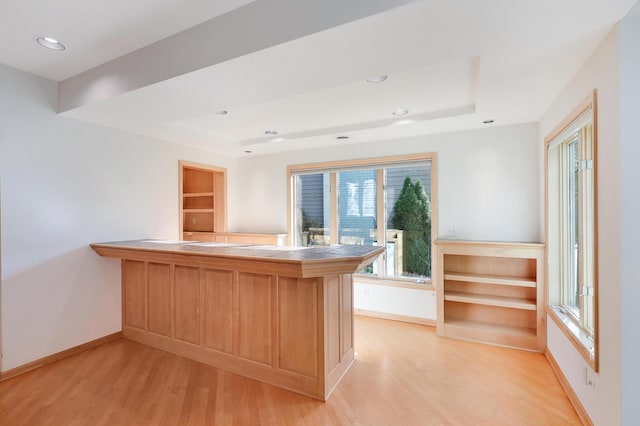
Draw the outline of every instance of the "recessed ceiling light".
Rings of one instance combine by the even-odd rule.
[[[409,111],[404,109],[398,109],[394,111],[393,110],[392,115],[397,116],[402,116],[407,115]]]
[[[216,111],[215,114],[218,115],[227,115],[228,113],[228,111],[226,110],[219,110],[221,111]]]
[[[266,135],[273,136],[278,134],[278,132],[273,130],[268,130],[264,132]]]
[[[483,123],[484,124],[490,124],[495,122],[495,120],[493,119],[486,119],[488,120],[484,120]]]
[[[394,122],[391,124],[397,126],[410,124],[418,122],[416,121],[418,120],[408,119],[402,119]]]
[[[367,79],[367,82],[374,83],[379,83],[384,81],[389,77],[386,75],[382,75],[373,77]]]
[[[66,49],[66,48],[62,43],[55,39],[47,36],[43,36],[41,35],[35,37],[36,42],[42,46],[49,49],[62,51]]]
[[[350,138],[350,136],[342,135],[341,136],[337,136],[336,139],[341,140],[346,140]]]

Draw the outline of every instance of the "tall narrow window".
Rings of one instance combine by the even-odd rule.
[[[433,154],[333,163],[309,164],[289,167],[292,189],[291,208],[293,244],[305,246],[341,244],[374,245],[386,246],[385,254],[360,272],[372,277],[426,282],[431,276],[431,255],[433,218],[432,213],[435,191],[432,185]]]
[[[580,317],[579,296],[579,284],[578,273],[581,262],[579,254],[579,226],[580,222],[579,193],[579,172],[580,162],[578,152],[578,147],[580,140],[577,133],[570,140],[566,142],[563,148],[566,152],[566,164],[563,165],[566,167],[567,185],[565,189],[565,201],[567,222],[565,231],[566,233],[566,246],[563,252],[566,256],[567,270],[566,285],[562,300],[564,306],[572,311],[576,317]]]
[[[546,138],[547,228],[549,315],[560,327],[597,372],[597,286],[595,201],[596,197],[595,186],[596,160],[595,133],[595,92],[567,119],[564,124]]]
[[[295,195],[298,205],[298,212],[295,225],[296,231],[294,245],[303,246],[315,245],[318,246],[327,246],[331,244],[331,237],[329,232],[330,214],[329,193],[330,187],[328,174],[322,173],[314,173],[312,174],[301,174],[295,176]]]

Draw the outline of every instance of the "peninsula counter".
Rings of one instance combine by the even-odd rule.
[[[367,246],[297,247],[259,246],[160,240],[139,240],[96,244],[90,245],[100,256],[122,258],[122,321],[123,335],[132,340],[322,400],[327,398],[354,361],[353,336],[353,289],[352,274],[374,260],[385,249]]]

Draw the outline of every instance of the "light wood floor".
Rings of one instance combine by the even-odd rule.
[[[0,425],[8,425],[216,425],[554,425],[581,424],[543,355],[437,337],[431,327],[363,317],[355,317],[357,361],[326,403],[321,402],[123,339],[109,343],[10,380],[0,383]]]

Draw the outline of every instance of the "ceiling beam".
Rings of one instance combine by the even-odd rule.
[[[58,112],[63,112],[102,101],[115,96],[224,62],[242,56],[395,8],[416,0],[279,0],[257,0],[244,6],[142,48],[109,62],[60,82],[58,86]]]

